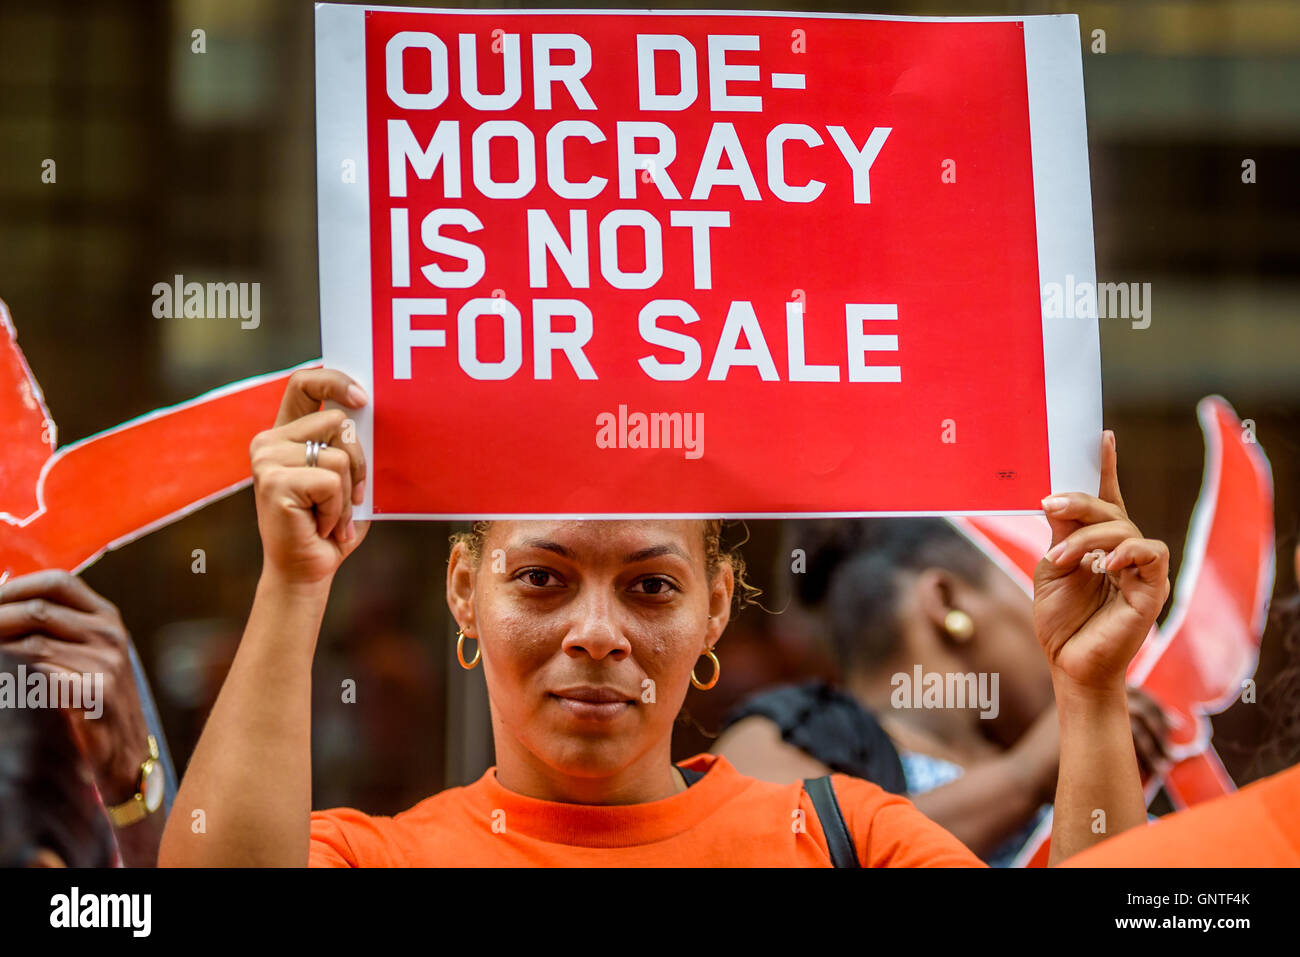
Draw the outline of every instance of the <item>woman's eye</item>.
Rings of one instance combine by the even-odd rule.
[[[536,587],[547,587],[548,583],[553,576],[552,573],[543,569],[527,569],[518,575],[517,578],[525,580],[527,583]]]
[[[662,577],[655,576],[642,579],[635,584],[643,587],[643,594],[658,596],[666,595],[670,592],[676,589],[671,581]]]

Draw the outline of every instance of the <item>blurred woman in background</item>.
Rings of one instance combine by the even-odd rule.
[[[1051,676],[1034,633],[1033,604],[1020,587],[950,523],[937,517],[795,523],[792,541],[806,550],[807,572],[796,577],[798,598],[808,608],[817,608],[843,679],[839,687],[816,682],[761,691],[731,712],[713,749],[746,774],[778,783],[835,771],[864,777],[912,798],[916,806],[994,866],[1008,866],[1049,808],[1057,782],[1059,739]],[[992,701],[968,700],[963,707],[914,708],[911,687],[920,675],[984,675]],[[1129,704],[1138,756],[1145,773],[1163,761],[1164,718],[1151,698],[1130,689]]]

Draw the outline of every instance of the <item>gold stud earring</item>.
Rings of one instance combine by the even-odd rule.
[[[466,636],[462,630],[458,630],[457,634],[458,636],[456,651],[458,660],[461,666],[466,670],[471,670],[479,663],[481,656],[481,643],[476,646],[475,656],[472,661],[467,662],[463,653],[463,645],[466,637],[474,638],[474,636]]]
[[[709,658],[713,665],[714,670],[711,679],[706,683],[701,683],[697,678],[695,674],[694,668],[692,668],[690,679],[693,686],[702,691],[706,691],[712,688],[716,685],[720,675],[720,663],[717,657],[711,648],[707,648],[702,655]]]
[[[973,636],[975,628],[973,620],[966,612],[957,609],[953,609],[948,612],[944,620],[944,628],[949,635],[956,640],[961,641],[969,640]]]

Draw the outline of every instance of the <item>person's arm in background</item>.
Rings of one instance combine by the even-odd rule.
[[[167,751],[160,727],[151,726],[141,703],[152,698],[134,667],[138,660],[117,608],[77,577],[63,570],[45,570],[10,580],[0,586],[0,645],[30,669],[51,673],[103,675],[99,699],[90,704],[84,697],[87,692],[94,695],[96,679],[83,691],[83,703],[92,707],[69,711],[78,744],[95,776],[96,786],[105,805],[116,806],[131,800],[140,787],[142,766],[149,755],[147,739],[153,733],[162,757]],[[165,815],[165,806],[129,825],[113,827],[122,862],[129,867],[150,867],[156,864]]]
[[[919,794],[909,795],[917,808],[947,829],[983,858],[991,857],[1015,833],[1026,827],[1043,805],[1051,802],[1057,786],[1060,756],[1059,719],[1055,705],[1048,708],[1005,753],[968,769],[960,778]],[[1157,703],[1139,689],[1127,688],[1130,729],[1140,768],[1147,773],[1158,773],[1168,765],[1167,723]]]
[[[350,377],[329,369],[297,372],[290,378],[275,427],[256,436],[250,449],[264,564],[247,625],[233,662],[183,779],[164,833],[159,861],[162,866],[306,866],[309,855],[311,799],[310,711],[311,665],[330,587],[340,564],[364,539],[367,524],[352,523],[352,505],[362,500],[365,470],[361,447],[343,439],[345,415],[339,410],[317,411],[324,400],[334,400],[354,409],[368,401]],[[328,442],[315,467],[307,467],[306,444],[310,440]]]
[[[1146,812],[1127,703],[1125,669],[1147,635],[1169,594],[1168,549],[1162,542],[1143,538],[1128,517],[1119,490],[1114,434],[1108,431],[1102,438],[1100,496],[1077,493],[1050,496],[1042,503],[1053,534],[1051,547],[1035,571],[1034,626],[1051,668],[1060,728],[1060,761],[1054,815],[1050,863],[1054,864],[1117,833],[1146,823]]]
[[[1001,755],[970,767],[957,779],[921,793],[909,796],[918,809],[951,832],[982,858],[988,858],[1015,832],[1025,827],[1044,803],[1051,801],[1057,778],[1059,730],[1055,708],[1048,708],[1021,736],[1013,746]]]

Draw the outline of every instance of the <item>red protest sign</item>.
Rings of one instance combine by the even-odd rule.
[[[662,514],[753,515],[1033,511],[1051,490],[1096,490],[1100,399],[1096,318],[1046,317],[1040,290],[1049,280],[1084,287],[1094,280],[1077,19],[1070,17],[922,20],[817,15],[422,11],[318,6],[317,77],[323,346],[325,362],[361,380],[374,402],[357,426],[372,467],[366,503],[377,517]]]

